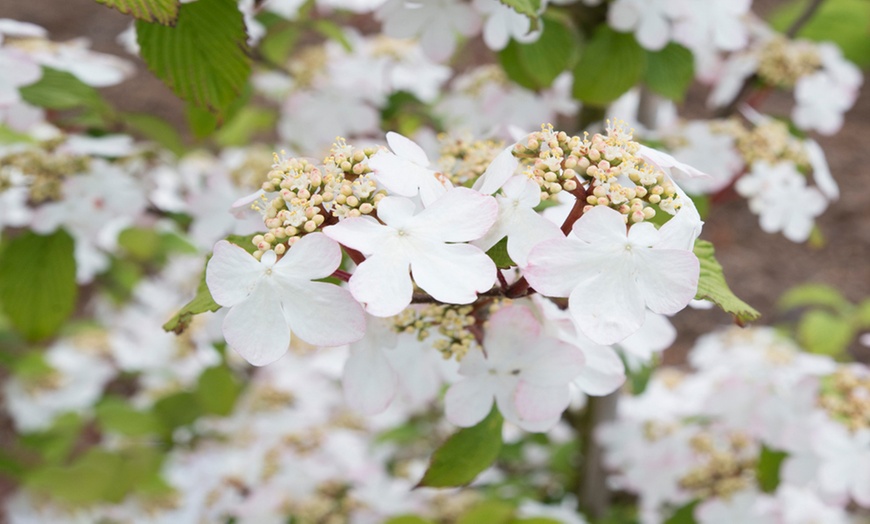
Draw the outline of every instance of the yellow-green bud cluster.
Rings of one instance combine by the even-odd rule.
[[[63,181],[68,177],[88,170],[90,166],[90,157],[57,152],[53,149],[59,144],[46,142],[39,148],[35,148],[13,153],[0,158],[0,193],[12,185],[10,181],[14,171],[26,178],[29,189],[29,198],[34,203],[59,200],[63,197],[62,190]]]
[[[809,169],[810,165],[803,141],[792,135],[789,131],[787,124],[777,120],[767,119],[755,126],[747,127],[736,120],[729,120],[716,124],[711,128],[715,131],[732,135],[735,139],[737,149],[747,165],[760,161],[772,164],[783,161],[788,161],[793,163],[801,169]]]
[[[779,35],[771,40],[760,50],[757,73],[761,79],[770,85],[786,89],[793,88],[801,77],[811,74],[821,67],[821,57],[815,44],[806,40],[792,40]]]
[[[386,194],[384,190],[379,190],[372,176],[372,171],[368,164],[368,159],[378,151],[376,148],[357,149],[347,144],[344,139],[338,138],[324,162],[325,184],[326,188],[325,195],[332,198],[325,200],[326,206],[336,218],[352,217],[371,214],[376,208],[378,203]]]
[[[450,180],[455,186],[467,186],[481,176],[492,161],[501,151],[504,147],[504,142],[493,140],[474,140],[470,133],[456,134],[441,133],[438,137],[440,148],[439,168]]]
[[[459,362],[476,343],[474,335],[469,328],[475,324],[475,319],[472,313],[472,306],[447,305],[443,304],[430,304],[419,309],[408,308],[394,318],[394,329],[401,333],[416,333],[418,340],[423,341],[430,337],[435,329],[442,337],[434,341],[433,347],[442,353],[444,359],[456,358]]]
[[[745,435],[739,432],[733,432],[724,437],[718,433],[703,431],[691,437],[690,445],[702,463],[690,471],[679,480],[680,487],[690,492],[695,496],[702,499],[717,497],[728,497],[753,485],[756,481],[756,466],[758,450],[751,445],[751,440]]]
[[[858,374],[853,367],[844,366],[839,368],[830,376],[823,379],[818,401],[820,406],[828,412],[833,419],[840,422],[853,431],[870,427],[870,374]]]
[[[541,199],[545,201],[563,190],[575,193],[581,185],[585,190],[587,210],[594,206],[607,205],[623,214],[627,223],[636,223],[654,218],[657,207],[673,215],[682,205],[674,185],[661,170],[646,162],[638,155],[639,144],[632,139],[632,132],[625,130],[623,124],[618,121],[612,124],[608,122],[606,134],[571,136],[561,131],[554,131],[552,125],[543,125],[541,131],[531,134],[524,143],[516,144],[513,154],[527,164],[526,174],[541,187]],[[632,184],[623,185],[624,177],[628,178]]]

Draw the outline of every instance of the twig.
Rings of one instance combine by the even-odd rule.
[[[784,33],[790,38],[794,38],[800,30],[815,14],[818,9],[825,0],[810,0],[810,2],[801,14]]]

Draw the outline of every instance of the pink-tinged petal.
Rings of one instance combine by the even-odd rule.
[[[387,254],[371,256],[356,268],[349,282],[349,287],[354,298],[365,306],[367,312],[375,316],[384,317],[392,316],[399,313],[410,304],[413,292],[408,261],[395,258]]]
[[[423,211],[414,217],[408,224],[409,229],[421,238],[433,239],[443,242],[465,242],[475,240],[481,237],[492,227],[498,215],[498,204],[494,198],[463,187],[458,187],[450,190],[433,202]]]
[[[551,297],[568,297],[574,288],[592,272],[596,272],[610,265],[613,254],[594,249],[570,238],[556,238],[537,243],[528,254],[528,265],[523,269],[523,274],[533,288],[541,294]]]
[[[543,337],[535,343],[534,350],[529,352],[534,355],[534,360],[525,366],[519,375],[523,381],[540,387],[548,387],[563,386],[575,379],[581,374],[586,366],[586,359],[583,352],[571,345],[549,337]]]
[[[385,136],[390,147],[395,154],[400,157],[410,161],[422,167],[428,167],[430,162],[424,150],[417,144],[401,134],[393,132],[388,132]]]
[[[538,343],[542,327],[529,309],[523,306],[512,305],[500,309],[492,315],[485,333],[483,346],[488,353],[488,361],[505,363],[510,366],[523,366],[522,355],[528,351],[530,347]]]
[[[432,244],[421,244],[422,249],[414,250],[411,261],[411,272],[417,285],[440,302],[455,304],[468,304],[477,300],[477,293],[489,290],[496,280],[496,267],[493,261],[478,248],[467,244]]]
[[[464,379],[452,385],[448,390],[445,396],[445,415],[448,421],[460,427],[471,427],[483,420],[490,412],[493,402],[494,393],[491,381],[485,378],[470,378]]]
[[[342,220],[337,224],[324,228],[323,233],[328,237],[348,247],[359,251],[367,256],[372,255],[390,232],[390,230],[381,225],[373,217],[353,217]]]
[[[623,215],[616,210],[603,206],[595,206],[574,223],[571,234],[582,241],[590,244],[624,242],[626,238],[626,223]]]
[[[470,350],[461,361],[458,370],[459,374],[467,377],[478,375],[486,372],[487,366],[487,361],[482,350],[478,349]]]
[[[519,160],[512,154],[513,144],[498,154],[493,160],[472,188],[486,195],[492,195],[505,184],[516,172],[519,165]]]
[[[359,351],[352,353],[345,363],[342,382],[344,395],[347,404],[354,410],[364,415],[372,415],[383,412],[390,404],[394,397],[398,381],[396,374],[380,348],[367,347]]]
[[[365,315],[362,308],[349,291],[336,285],[324,282],[308,282],[292,286],[283,286],[281,299],[287,324],[296,336],[308,343],[321,346],[337,346],[357,341],[364,336],[366,329]]]
[[[341,250],[337,242],[321,233],[312,233],[299,239],[273,267],[273,275],[292,281],[313,280],[328,277],[340,266],[342,258]]]
[[[384,197],[378,204],[377,213],[380,220],[386,224],[394,228],[404,228],[408,222],[414,215],[417,209],[416,205],[411,199],[400,197]]]
[[[700,269],[700,264],[696,256],[690,251],[663,249],[637,250],[635,255],[638,259],[637,264],[637,288],[648,308],[656,313],[670,315],[682,310],[694,297],[697,291]]]
[[[407,197],[415,197],[419,191],[419,178],[429,173],[428,169],[419,166],[388,151],[380,151],[370,158],[368,164],[373,171],[374,177],[392,193]]]
[[[214,254],[207,264],[206,273],[206,282],[213,299],[219,304],[226,307],[231,307],[243,301],[250,295],[265,272],[264,267],[255,258],[242,248],[223,240],[217,243],[214,248]]]
[[[509,233],[507,245],[507,250],[510,257],[518,266],[522,267],[528,265],[528,255],[535,246],[544,240],[565,238],[559,227],[531,209],[527,208],[519,211],[511,222],[509,228]]]
[[[595,343],[607,345],[619,342],[639,329],[643,323],[645,312],[644,302],[633,279],[633,269],[628,258],[622,256],[612,258],[609,267],[585,280],[575,287],[569,297],[569,310],[579,330]]]
[[[602,396],[610,394],[621,386],[625,381],[625,369],[622,361],[613,349],[607,346],[587,345],[582,348],[586,361],[586,366],[574,382],[585,394],[596,396]]]
[[[516,409],[522,421],[537,422],[554,419],[560,415],[568,406],[570,399],[570,392],[566,385],[555,387],[539,387],[524,381],[520,381],[515,391],[514,398]]]
[[[291,337],[290,332],[283,314],[277,290],[263,282],[243,301],[234,305],[223,321],[223,334],[228,344],[248,362],[256,366],[262,366],[276,361],[287,352]]]

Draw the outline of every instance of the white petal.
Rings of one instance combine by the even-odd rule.
[[[559,416],[568,406],[570,399],[570,393],[567,386],[555,387],[542,387],[533,385],[521,380],[515,391],[514,400],[517,412],[523,421],[534,422],[547,421]]]
[[[283,286],[281,299],[287,324],[296,336],[308,343],[321,346],[337,346],[360,340],[365,333],[366,327],[364,311],[349,291],[336,285],[324,282],[308,282],[294,286]]]
[[[577,348],[568,344],[549,337],[543,337],[535,343],[534,353],[537,358],[520,371],[520,376],[523,382],[542,387],[564,386],[576,378],[583,370],[586,364],[584,353]]]
[[[494,396],[491,382],[486,379],[468,378],[453,384],[448,390],[445,396],[445,415],[448,421],[460,427],[471,427],[483,420],[491,410]]]
[[[643,322],[645,313],[644,302],[633,279],[633,270],[630,258],[625,256],[611,258],[610,266],[580,283],[571,293],[569,299],[569,309],[579,330],[597,344],[607,345],[619,342],[640,328]]]
[[[636,38],[639,44],[646,49],[652,51],[658,51],[665,47],[670,39],[670,29],[668,21],[662,15],[656,14],[649,14],[641,19],[638,27],[635,33]]]
[[[367,256],[375,252],[390,231],[371,217],[353,217],[342,220],[337,224],[322,229],[324,234],[343,245],[361,252]]]
[[[378,348],[366,348],[351,354],[345,364],[342,382],[345,400],[350,407],[364,415],[373,415],[384,411],[390,404],[396,391],[397,377],[382,351]]]
[[[401,134],[389,131],[386,135],[387,142],[392,150],[397,156],[410,161],[422,167],[428,167],[430,162],[424,150],[417,144]]]
[[[596,396],[603,396],[611,393],[620,387],[625,381],[625,369],[622,361],[613,349],[607,346],[589,345],[583,347],[583,353],[586,358],[586,366],[574,382],[585,394]]]
[[[624,242],[626,238],[626,224],[623,215],[617,211],[605,206],[595,206],[574,223],[572,230],[572,235],[589,244],[610,244]]]
[[[433,239],[443,242],[465,242],[480,238],[492,227],[498,215],[498,204],[493,197],[483,195],[474,190],[462,187],[458,187],[448,191],[411,220],[408,225],[410,231],[422,238]]]
[[[477,190],[484,194],[490,195],[496,192],[506,182],[514,175],[519,165],[519,160],[512,154],[513,144],[498,154],[489,165],[482,176],[474,184],[473,189]]]
[[[247,299],[233,306],[223,321],[223,333],[228,344],[246,360],[256,366],[261,366],[274,362],[286,353],[290,342],[290,332],[282,312],[279,296],[275,289],[263,282],[253,291]]]
[[[612,254],[592,250],[578,241],[570,238],[557,238],[541,242],[534,246],[528,256],[528,266],[522,271],[532,288],[546,296],[553,297],[568,297],[576,286],[587,277],[589,271],[596,270],[609,264]]]
[[[387,151],[380,151],[370,158],[368,164],[373,171],[374,177],[392,193],[408,197],[415,197],[419,191],[419,182],[420,178],[429,174],[431,171]]]
[[[416,205],[411,199],[400,197],[384,197],[378,204],[377,212],[379,220],[390,226],[397,229],[405,227],[414,215],[417,209]]]
[[[371,256],[356,268],[349,282],[350,290],[356,300],[365,305],[366,311],[375,316],[386,317],[398,314],[411,302],[413,291],[408,262],[385,254]]]
[[[214,245],[214,254],[207,264],[206,273],[206,283],[216,303],[226,307],[233,306],[241,302],[252,293],[260,278],[264,275],[264,268],[256,259],[242,248],[223,240]]]
[[[438,301],[455,304],[468,304],[476,301],[477,293],[489,290],[496,280],[496,267],[493,261],[477,247],[465,244],[434,244],[428,249],[422,249],[413,253],[411,261],[411,272],[417,285]]]
[[[288,250],[281,260],[277,262],[273,268],[275,274],[290,280],[313,280],[328,277],[340,266],[342,258],[341,250],[337,242],[321,233],[313,233],[302,237]]]
[[[510,257],[520,267],[526,266],[528,262],[528,255],[537,244],[545,240],[564,238],[559,227],[542,216],[529,209],[523,209],[510,224],[508,231],[508,238],[507,249]]]
[[[700,268],[700,264],[696,256],[690,251],[663,249],[652,249],[650,250],[638,250],[635,254],[639,259],[637,266],[637,289],[642,295],[647,307],[655,313],[664,314],[673,314],[683,309],[694,297],[697,291]]]

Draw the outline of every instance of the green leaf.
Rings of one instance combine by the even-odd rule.
[[[0,124],[0,143],[33,143],[36,141],[27,134],[18,132],[4,125]]]
[[[646,64],[646,55],[644,49],[640,47],[630,33],[619,33],[602,24],[596,31],[593,37],[586,45],[574,70],[573,96],[585,103],[594,106],[604,106],[618,98],[641,80]]]
[[[434,524],[434,522],[430,520],[414,515],[402,515],[393,517],[385,521],[384,524]]]
[[[708,300],[714,303],[726,312],[733,315],[738,323],[742,325],[755,320],[761,316],[759,312],[740,299],[730,290],[725,279],[722,267],[716,259],[714,247],[710,242],[698,239],[695,243],[694,252],[700,262],[700,275],[697,294],[695,298],[701,300]]]
[[[835,357],[844,355],[854,335],[852,326],[848,319],[835,315],[823,310],[814,310],[806,313],[802,318],[798,327],[798,341],[808,352]]]
[[[488,500],[477,504],[461,516],[456,522],[456,524],[507,524],[513,519],[516,508],[512,505],[503,501],[493,500]]]
[[[195,297],[184,306],[167,322],[162,326],[165,331],[180,334],[187,328],[195,315],[207,312],[213,312],[218,310],[222,307],[214,301],[207,286],[205,279],[205,274],[203,274]]]
[[[780,478],[780,469],[782,463],[788,455],[786,452],[772,450],[763,445],[760,453],[756,468],[756,474],[759,486],[764,493],[771,493],[775,492],[779,484]]]
[[[506,75],[510,80],[523,87],[530,90],[537,90],[538,84],[524,66],[519,55],[520,44],[512,40],[505,48],[498,53],[499,62]]]
[[[858,305],[854,314],[857,325],[860,329],[870,329],[870,299],[866,299]]]
[[[697,499],[677,509],[671,517],[664,522],[664,524],[696,524],[696,521],[694,517],[694,509],[700,503]]]
[[[477,475],[490,466],[496,460],[502,445],[502,430],[503,418],[494,405],[492,410],[488,416],[476,426],[461,429],[447,440],[432,456],[427,470],[417,487],[455,487],[467,485],[475,479]]]
[[[522,518],[510,520],[508,524],[563,524],[562,521],[550,518],[544,517],[531,517],[527,518]]]
[[[677,43],[670,43],[660,51],[654,52],[646,51],[647,63],[644,81],[651,90],[671,100],[681,101],[694,78],[694,58],[692,52]]]
[[[222,147],[243,146],[251,143],[253,137],[256,133],[272,129],[277,119],[277,114],[273,111],[262,108],[248,106],[239,110],[222,128],[215,137],[216,142]]]
[[[870,67],[870,3],[865,0],[825,0],[807,24],[802,27],[797,36],[816,41],[832,41],[842,48],[845,57],[864,68]],[[790,2],[775,10],[770,18],[771,26],[780,31],[785,31],[806,8],[809,0],[799,0]]]
[[[322,35],[327,38],[337,42],[349,53],[353,52],[353,47],[350,41],[348,40],[344,30],[341,26],[330,20],[326,19],[318,19],[313,22],[313,28]]]
[[[157,117],[148,114],[140,113],[126,113],[120,117],[131,129],[135,133],[146,139],[150,140],[168,149],[177,156],[181,156],[185,152],[185,148],[182,138],[176,129],[167,122]]]
[[[485,253],[491,258],[498,268],[505,269],[516,266],[516,264],[510,257],[507,251],[507,237],[503,238]]]
[[[156,22],[165,25],[173,25],[178,17],[179,5],[179,0],[95,0],[99,3],[111,8],[116,9],[122,13],[130,15],[137,19],[149,22]]]
[[[169,433],[176,428],[187,425],[193,422],[203,414],[203,408],[197,395],[186,391],[182,391],[162,398],[155,403],[153,407],[153,412],[159,419],[163,425],[164,429]]]
[[[28,232],[11,240],[0,255],[0,302],[13,327],[30,341],[44,340],[56,334],[74,309],[78,290],[75,279],[76,268],[73,239],[62,229],[50,235],[42,236]]]
[[[84,424],[80,416],[75,413],[66,413],[56,418],[50,428],[43,431],[24,435],[20,437],[22,445],[38,451],[46,463],[54,464],[63,462],[70,453],[79,437],[82,428]]]
[[[531,83],[531,88],[538,89],[549,87],[558,75],[564,71],[572,68],[578,59],[581,39],[579,34],[569,20],[555,15],[546,15],[543,19],[543,32],[537,41],[526,44],[511,41],[507,47],[514,47],[514,51],[506,51],[507,56],[515,56],[519,67],[523,72],[521,85],[529,79]]]
[[[226,416],[231,413],[241,390],[241,385],[228,368],[224,366],[217,366],[206,369],[199,377],[196,393],[199,402],[206,413]]]
[[[830,286],[822,284],[805,284],[789,289],[779,300],[777,305],[780,310],[786,310],[804,307],[828,307],[835,311],[844,313],[850,309],[851,305],[838,290]]]
[[[95,408],[96,419],[104,431],[130,436],[141,436],[159,433],[162,428],[160,421],[153,413],[145,411],[139,411],[123,399],[116,397],[105,397]]]
[[[86,84],[70,73],[49,68],[43,66],[43,74],[40,80],[33,84],[20,88],[20,92],[23,99],[30,104],[48,109],[65,110],[84,107],[97,111],[103,111],[108,107],[96,89]]]
[[[140,55],[153,73],[167,84],[181,98],[216,115],[218,120],[222,120],[227,109],[240,95],[251,72],[251,65],[246,42],[247,38],[243,17],[234,0],[200,0],[181,5],[175,28],[140,21],[136,22],[138,42],[141,48]]]

